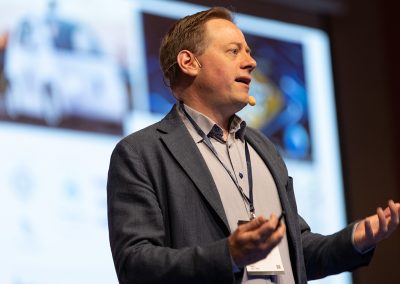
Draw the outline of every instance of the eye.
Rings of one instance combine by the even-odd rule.
[[[229,50],[232,54],[237,55],[239,53],[239,49],[237,48],[233,48]]]

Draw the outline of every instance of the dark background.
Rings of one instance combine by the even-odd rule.
[[[400,32],[397,13],[398,2],[387,0],[254,0],[250,1],[230,0],[218,0],[212,1],[191,0],[185,1],[209,6],[225,6],[237,12],[320,28],[326,31],[330,37],[339,128],[348,222],[354,221],[374,213],[377,206],[385,206],[388,199],[400,200],[399,176],[400,172],[400,153],[398,140],[400,136],[400,80],[396,80],[400,73]],[[376,250],[375,255],[369,267],[359,269],[353,273],[354,284],[399,283],[400,273],[400,230],[398,229],[390,238],[380,243]]]

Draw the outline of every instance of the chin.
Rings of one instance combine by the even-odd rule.
[[[237,96],[236,99],[237,103],[240,104],[244,104],[243,107],[248,104],[249,99],[249,95],[246,91],[246,93],[242,93]]]
[[[242,92],[238,93],[238,92],[231,96],[229,102],[227,101],[224,102],[229,104],[229,106],[230,112],[234,113],[238,112],[244,108],[248,103],[248,93],[246,92]]]
[[[240,111],[241,110],[248,104],[248,97],[246,100],[242,100],[238,101],[235,102],[235,113]]]

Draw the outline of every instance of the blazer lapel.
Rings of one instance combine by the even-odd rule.
[[[160,122],[158,130],[165,134],[161,136],[161,138],[165,145],[193,182],[209,204],[224,223],[228,234],[230,233],[229,225],[223,207],[219,194],[210,172],[201,154],[193,140],[193,139],[180,118],[175,106],[167,116]]]

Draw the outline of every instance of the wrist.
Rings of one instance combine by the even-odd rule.
[[[372,243],[366,239],[365,234],[362,233],[364,229],[362,223],[361,225],[362,221],[360,221],[355,224],[353,228],[352,237],[352,243],[354,248],[357,252],[361,254],[365,254],[375,248],[375,243]]]

